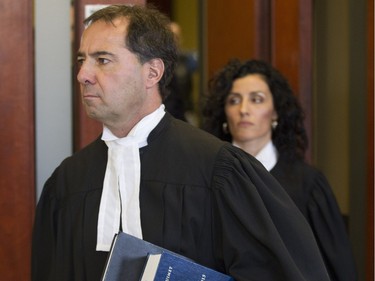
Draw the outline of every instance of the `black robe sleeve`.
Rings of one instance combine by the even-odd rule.
[[[310,228],[306,220],[287,194],[259,163],[250,159],[233,147],[228,149],[227,153],[235,155],[235,157],[226,156],[224,152],[217,161],[213,177],[213,183],[217,205],[216,209],[215,220],[223,234],[220,243],[224,252],[216,254],[223,255],[229,273],[238,280],[312,280],[329,280],[323,261]]]
[[[325,176],[315,168],[301,161],[288,162],[284,159],[280,159],[276,165],[270,172],[281,184],[299,208],[306,218],[312,229],[325,263],[327,270],[332,281],[350,281],[357,280],[357,273],[353,255],[346,227],[335,197],[329,184]]]
[[[56,248],[51,246],[56,244],[56,227],[54,218],[56,203],[54,197],[47,193],[49,189],[48,186],[54,186],[53,176],[45,183],[45,188],[38,203],[38,207],[36,210],[34,225],[33,242],[32,276],[32,280],[53,280],[55,277],[56,268],[55,267]]]
[[[326,265],[331,277],[332,281],[350,281],[357,280],[354,260],[351,250],[351,246],[347,235],[347,231],[337,203],[329,185],[326,179],[321,173],[317,173],[313,183],[314,187],[311,194],[308,204],[308,217],[320,248]]]
[[[46,182],[37,205],[33,229],[32,252],[32,281],[99,281],[102,273],[107,256],[107,252],[99,252],[95,251],[96,239],[96,230],[98,213],[106,162],[106,146],[102,141],[98,140],[75,156],[66,158]]]

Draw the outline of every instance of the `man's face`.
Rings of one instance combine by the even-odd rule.
[[[80,67],[77,77],[80,84],[82,101],[88,116],[101,122],[111,128],[117,128],[137,123],[143,114],[146,95],[146,89],[145,82],[147,75],[146,67],[140,63],[136,55],[130,52],[125,45],[125,39],[127,24],[127,19],[116,19],[111,23],[107,23],[103,21],[98,21],[90,25],[84,32],[82,37],[77,59]]]

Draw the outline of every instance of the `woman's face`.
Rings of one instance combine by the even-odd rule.
[[[273,120],[277,120],[277,114],[274,108],[273,101],[273,97],[267,84],[262,76],[258,74],[250,74],[235,80],[225,103],[225,112],[227,119],[229,132],[232,136],[234,142],[240,145],[253,143],[257,145],[260,149],[271,139],[272,135],[271,124]]]

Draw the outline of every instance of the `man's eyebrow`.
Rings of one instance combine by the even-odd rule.
[[[108,56],[114,57],[115,55],[113,53],[105,51],[96,51],[98,52],[90,53],[89,56],[92,57],[96,57],[94,58],[105,55]],[[85,54],[84,53],[79,51],[78,53],[77,51],[77,57],[85,57]]]

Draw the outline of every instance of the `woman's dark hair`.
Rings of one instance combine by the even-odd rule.
[[[111,23],[118,18],[124,18],[128,19],[128,23],[127,34],[125,38],[125,46],[132,52],[137,55],[142,64],[154,58],[159,58],[163,61],[165,69],[163,76],[159,83],[159,87],[161,96],[164,100],[168,94],[167,87],[173,75],[177,59],[177,46],[174,35],[169,27],[170,23],[169,18],[150,5],[146,7],[137,5],[112,5],[99,10],[84,20],[84,25],[89,25],[97,21],[103,21]]]
[[[293,93],[288,82],[280,72],[264,61],[256,60],[249,60],[242,62],[236,59],[230,61],[219,71],[213,76],[209,83],[209,90],[205,101],[205,105],[203,111],[203,129],[224,140],[231,142],[233,137],[228,133],[224,132],[222,124],[226,122],[225,107],[225,102],[235,80],[246,76],[250,74],[258,74],[262,76],[267,84],[272,94],[274,107],[278,116],[278,125],[272,132],[272,140],[278,151],[281,157],[285,157],[290,160],[299,159],[303,159],[308,143],[306,132],[304,126],[304,113],[300,104],[297,98]]]

